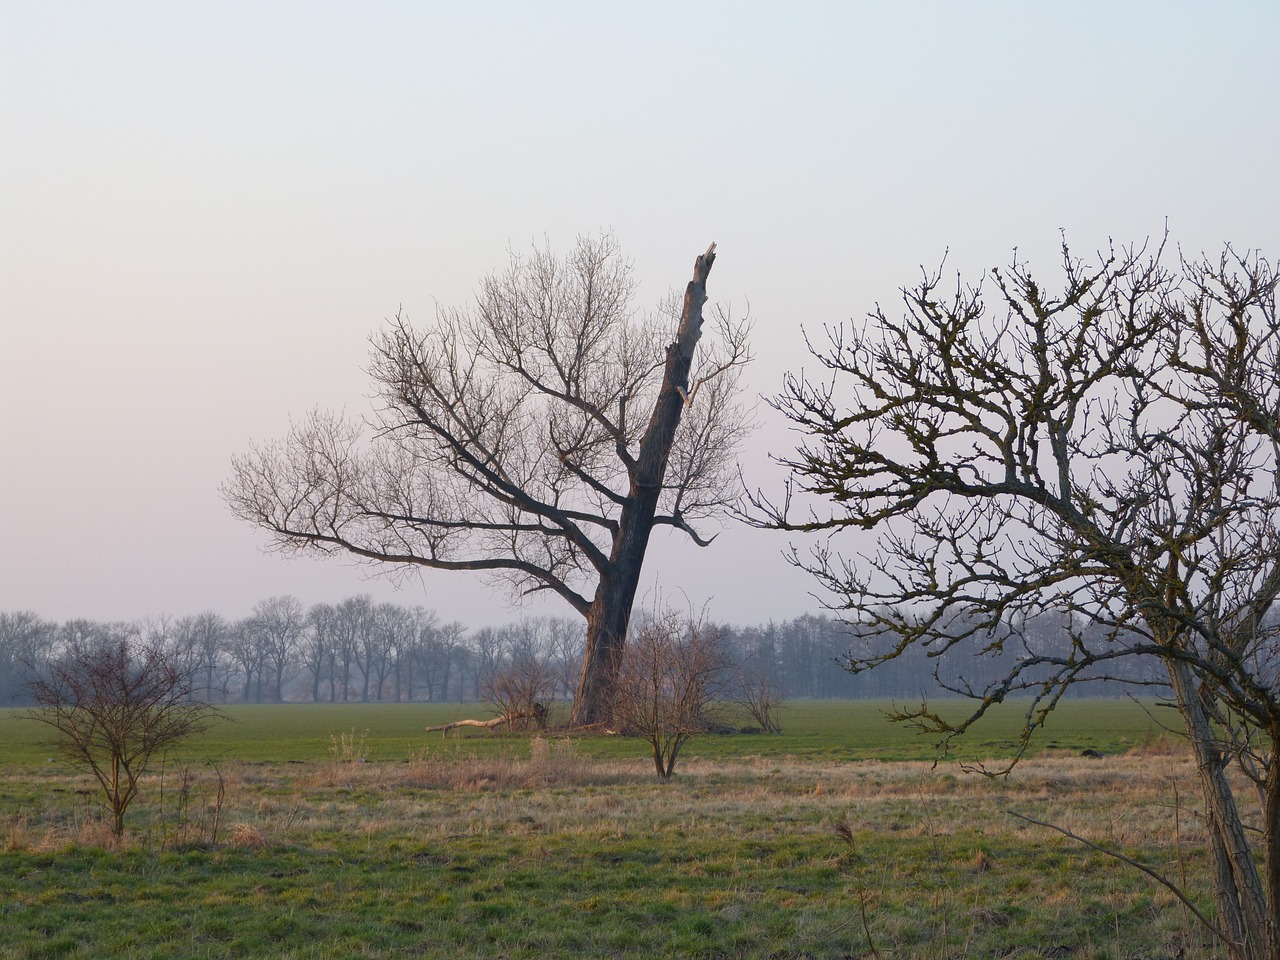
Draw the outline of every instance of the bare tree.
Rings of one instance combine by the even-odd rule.
[[[192,698],[190,674],[175,667],[163,650],[155,646],[135,652],[125,640],[107,644],[72,647],[49,666],[47,675],[33,678],[29,686],[36,705],[30,716],[56,730],[58,749],[73,763],[89,770],[101,787],[111,819],[112,832],[117,838],[123,834],[125,814],[138,792],[138,783],[152,758],[208,724],[211,708]]]
[[[349,619],[349,626],[352,632],[354,661],[361,674],[361,702],[369,702],[373,678],[379,661],[384,655],[384,637],[377,627],[376,609],[370,596],[363,594],[343,602],[342,609]]]
[[[1130,659],[1160,665],[1194,752],[1203,792],[1221,934],[1235,956],[1280,959],[1280,635],[1273,609],[1280,590],[1280,320],[1276,312],[1277,269],[1256,255],[1225,254],[1165,268],[1163,249],[1110,251],[1088,266],[1062,245],[1063,290],[1051,294],[1020,261],[991,274],[995,304],[988,304],[980,284],[945,290],[938,272],[905,291],[901,318],[876,309],[863,326],[831,330],[816,354],[830,378],[791,377],[775,404],[810,437],[788,464],[795,473],[785,502],[756,501],[774,527],[830,534],[849,529],[872,531],[875,545],[843,559],[828,539],[804,560],[860,629],[868,650],[851,654],[848,667],[857,672],[923,648],[946,689],[978,698],[969,720],[952,724],[924,707],[903,714],[950,737],[1011,694],[1030,693],[1025,734],[1039,727],[1070,684],[1119,673]],[[1018,651],[998,680],[972,685],[950,653],[969,645],[991,656]],[[1052,651],[1030,643],[1023,626],[1044,614],[1058,616],[1070,641]],[[1256,787],[1262,810],[1257,834],[1245,829],[1251,795],[1238,795],[1232,764]],[[820,497],[804,516],[792,495]]]
[[[122,642],[136,643],[140,641],[140,629],[137,623],[96,621],[85,619],[74,619],[63,622],[56,630],[54,640],[55,647],[60,650],[82,650],[100,647],[110,647]]]
[[[251,616],[234,622],[228,626],[225,647],[231,662],[232,676],[238,672],[243,678],[239,699],[247,703],[254,699],[262,701],[262,679],[266,669],[265,656],[261,642],[261,636]]]
[[[779,714],[784,705],[784,700],[770,674],[763,666],[747,662],[739,665],[730,696],[733,702],[743,709],[764,733],[777,734],[782,732]]]
[[[359,667],[362,656],[363,639],[369,630],[372,617],[372,597],[362,594],[342,601],[336,608],[335,637],[337,652],[336,665],[341,682],[343,702],[349,702],[351,689],[351,673],[353,664]]]
[[[667,611],[641,617],[634,626],[621,671],[613,711],[614,719],[622,732],[642,738],[650,745],[657,776],[669,780],[683,747],[692,736],[707,729],[712,722],[710,710],[728,662],[721,648],[721,631],[689,617]]]
[[[566,701],[572,698],[576,680],[580,673],[584,647],[584,637],[583,624],[579,621],[559,617],[547,618],[546,626],[548,641],[548,665],[553,677],[553,696],[563,695]]]
[[[484,699],[483,692],[485,686],[501,667],[505,658],[506,639],[500,628],[490,627],[482,627],[474,632],[468,642],[469,665],[473,698]]]
[[[163,613],[146,617],[131,624],[129,632],[135,637],[135,641],[140,647],[164,650],[175,667],[181,670],[191,670],[192,651],[183,641],[178,621],[171,615]]]
[[[419,669],[437,632],[438,618],[434,611],[418,606],[406,611],[405,630],[398,645],[394,671],[395,675],[395,699],[399,702],[403,697],[411,701],[414,699]]]
[[[327,679],[329,690],[329,702],[336,701],[336,630],[337,612],[333,604],[317,603],[308,608],[306,619],[306,628],[301,644],[302,665],[311,678],[312,702],[320,702],[323,698],[321,692],[322,685]]]
[[[709,542],[691,526],[735,501],[739,491],[732,456],[749,418],[736,401],[738,369],[747,361],[746,326],[717,313],[715,342],[696,363],[715,244],[697,258],[678,318],[640,322],[633,317],[631,269],[611,237],[584,238],[565,260],[539,249],[483,281],[474,307],[439,311],[434,327],[419,332],[400,314],[374,342],[370,371],[381,402],[367,444],[358,425],[318,412],[299,422],[285,441],[254,448],[236,460],[223,494],[236,514],[268,531],[281,550],[345,553],[376,563],[472,571],[503,582],[517,594],[551,590],[587,620],[587,637],[572,723],[589,724],[606,720],[650,533],[661,524],[682,531],[701,546]]]
[[[396,632],[393,619],[398,617],[400,608],[390,604],[378,604],[373,609],[363,646],[362,664],[365,674],[363,701],[381,701],[384,695],[383,688],[395,655],[394,648]]]
[[[210,611],[194,616],[187,616],[176,619],[164,616],[145,621],[143,627],[143,643],[148,646],[160,646],[165,650],[173,666],[196,677],[199,673],[204,675],[204,700],[212,702],[214,677],[218,667],[226,626],[222,618]]]
[[[200,614],[180,620],[178,624],[178,634],[184,647],[189,649],[192,662],[204,674],[204,700],[212,703],[215,676],[218,671],[228,628],[226,621],[219,615],[208,610]]]
[[[0,706],[7,706],[23,695],[23,671],[40,671],[52,649],[55,632],[55,625],[28,611],[0,612]]]
[[[262,675],[259,680],[270,679],[269,697],[273,702],[283,702],[285,676],[294,661],[294,654],[298,650],[306,623],[304,610],[295,597],[285,595],[266,599],[256,604],[250,619],[256,644],[259,650]]]
[[[512,659],[485,677],[481,685],[481,698],[493,706],[498,717],[512,729],[523,729],[532,724],[541,729],[546,729],[549,713],[549,702],[553,678],[545,660],[537,656],[523,656]]]
[[[385,602],[375,607],[375,629],[381,640],[381,656],[374,665],[374,683],[375,699],[380,702],[385,698],[389,681],[394,687],[392,694],[397,702],[402,698],[402,683],[405,678],[406,668],[411,668],[419,636],[418,612]]]
[[[420,640],[418,648],[419,676],[425,690],[426,699],[433,701],[444,701],[448,699],[451,688],[451,678],[455,670],[458,651],[463,649],[462,638],[466,628],[459,622],[453,621],[443,624],[437,624],[434,614],[430,614],[420,627]]]

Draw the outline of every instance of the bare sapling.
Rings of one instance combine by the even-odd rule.
[[[642,738],[649,744],[658,778],[666,780],[672,776],[679,756],[689,739],[715,725],[712,703],[721,692],[727,661],[722,649],[720,630],[692,618],[667,611],[646,616],[634,625],[622,666],[613,709],[614,722],[622,733]]]
[[[210,706],[192,698],[190,674],[175,667],[163,651],[153,648],[135,651],[126,639],[101,645],[71,648],[49,663],[44,673],[29,681],[29,690],[36,704],[29,715],[56,730],[55,748],[71,763],[89,771],[98,782],[110,819],[112,833],[117,839],[123,835],[125,814],[138,793],[139,782],[152,760],[190,735],[206,728],[214,712]]]

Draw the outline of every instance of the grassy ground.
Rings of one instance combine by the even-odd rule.
[[[915,758],[928,750],[859,705],[831,704],[795,707],[785,736],[701,737],[671,784],[655,783],[641,745],[616,738],[566,740],[484,736],[445,741],[419,731],[440,718],[418,707],[241,709],[199,743],[186,764],[171,760],[130,812],[130,833],[119,846],[108,842],[86,777],[48,759],[25,723],[0,721],[14,735],[0,741],[0,957],[592,957],[931,958],[984,956],[1112,958],[1210,955],[1200,935],[1169,895],[1142,876],[1061,836],[1011,817],[1008,809],[1061,824],[1161,868],[1203,897],[1202,837],[1191,807],[1191,769],[1171,741],[1152,735],[1147,717],[1130,705],[1080,703],[1045,738],[1058,745],[1029,760],[1008,780],[989,780]],[[996,755],[1015,723],[991,727],[984,756]],[[1081,759],[1085,746],[1111,755]]]
[[[223,708],[222,717],[206,732],[183,745],[186,758],[268,761],[319,760],[330,757],[335,738],[345,736],[358,738],[363,755],[369,760],[403,760],[425,749],[435,749],[446,743],[465,743],[472,752],[508,751],[510,740],[463,728],[452,732],[446,742],[440,734],[424,734],[423,728],[466,717],[489,717],[486,706],[474,704],[293,704],[264,706],[234,705]],[[877,701],[798,701],[786,707],[782,716],[784,732],[779,736],[710,736],[694,739],[688,748],[689,757],[720,759],[766,755],[815,760],[880,759],[884,760],[933,759],[938,755],[936,739],[885,719],[893,704]],[[1080,700],[1063,702],[1035,744],[1034,751],[1091,749],[1115,754],[1160,733],[1151,709],[1126,700]],[[1009,755],[1020,729],[1025,709],[1015,702],[1001,705],[953,748],[954,756],[964,759]],[[0,768],[11,763],[40,763],[50,757],[48,729],[28,719],[25,710],[0,709]],[[593,737],[578,743],[579,755],[595,759],[624,759],[644,753],[638,742],[612,737]],[[959,719],[965,707],[960,703],[930,705]]]

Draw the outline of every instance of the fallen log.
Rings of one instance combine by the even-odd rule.
[[[450,730],[460,727],[475,727],[491,729],[524,720],[538,720],[538,714],[534,711],[523,711],[512,714],[503,714],[488,720],[464,719],[438,725],[424,727],[425,732],[441,732],[445,738]]]

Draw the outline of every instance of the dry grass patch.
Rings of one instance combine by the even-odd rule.
[[[1064,837],[1007,816],[1010,809],[1055,822],[1097,842],[1117,846],[1188,884],[1199,898],[1207,891],[1196,831],[1192,769],[1182,756],[1052,757],[1027,760],[1008,779],[992,780],[927,763],[690,760],[670,783],[657,783],[643,757],[627,762],[583,760],[571,742],[534,740],[527,752],[476,756],[459,747],[417,755],[407,762],[327,760],[313,764],[233,765],[221,772],[226,791],[225,829],[219,843],[202,850],[165,852],[162,829],[134,831],[131,847],[94,860],[74,832],[75,782],[48,778],[55,800],[0,818],[0,830],[25,896],[56,902],[59,883],[84,886],[72,873],[77,857],[86,858],[134,930],[180,928],[241,956],[435,955],[441,957],[712,956],[826,960],[879,953],[881,959],[1041,955],[1050,946],[1072,959],[1211,954],[1181,908],[1145,878]],[[84,923],[76,935],[110,953],[95,910],[81,904]],[[23,858],[59,848],[59,870],[25,869]],[[248,940],[232,913],[262,927],[260,948]],[[176,947],[156,931],[146,956]],[[162,904],[165,920],[146,925],[148,904]],[[108,876],[118,867],[132,878],[112,886]],[[297,905],[305,904],[307,923],[298,927]],[[156,809],[154,794],[139,809]]]
[[[228,842],[231,847],[236,849],[259,850],[266,848],[269,844],[267,837],[258,826],[242,822],[235,824],[230,833]]]
[[[407,789],[459,791],[531,789],[567,789],[609,786],[636,779],[637,764],[586,760],[577,756],[574,740],[535,737],[530,742],[528,757],[512,751],[495,754],[481,754],[463,747],[423,750],[412,755],[407,762],[366,762],[362,760],[332,762],[311,767],[302,778],[303,782],[325,789]]]

